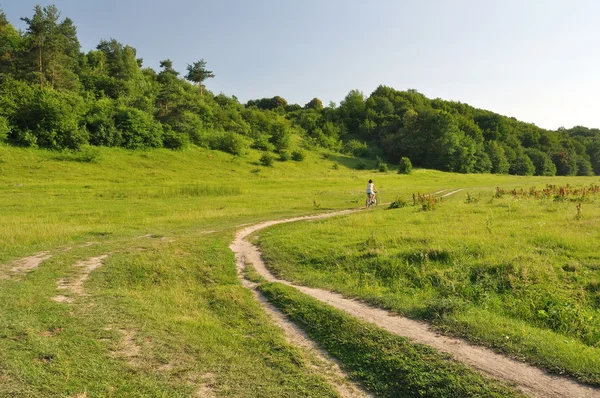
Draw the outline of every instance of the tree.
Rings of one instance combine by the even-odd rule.
[[[173,69],[173,62],[169,59],[160,61],[160,67],[164,69],[157,74],[157,80],[160,85],[158,96],[157,95],[158,104],[164,114],[169,113],[169,105],[182,95],[179,87],[179,79],[178,77],[179,73]]]
[[[552,176],[556,175],[556,167],[552,161],[549,155],[537,149],[533,148],[526,148],[525,151],[526,155],[531,159],[535,167],[535,175],[540,176]]]
[[[313,98],[312,100],[307,103],[304,107],[304,109],[311,109],[316,110],[318,111],[324,109],[323,104],[321,100],[317,98]]]
[[[5,14],[0,9],[0,82],[4,80],[10,76],[14,76],[16,73],[16,63],[22,40],[18,32],[8,21]]]
[[[209,78],[214,78],[215,76],[212,71],[206,70],[206,61],[202,60],[195,62],[191,65],[187,66],[188,73],[185,77],[187,80],[198,84],[200,89],[200,95],[203,96],[203,81]]]
[[[551,158],[553,162],[556,166],[557,171],[557,175],[564,176],[573,176],[577,174],[577,156],[574,151],[564,150],[554,153]]]
[[[492,165],[491,172],[495,174],[508,174],[510,166],[510,164],[506,156],[504,148],[499,144],[495,141],[489,141],[485,143],[485,149],[488,155]]]
[[[515,160],[511,165],[510,169],[510,173],[516,175],[527,175],[525,176],[533,175],[536,169],[532,161],[523,151],[519,151],[516,155]]]
[[[73,21],[68,18],[59,23],[60,13],[54,5],[42,8],[38,5],[34,9],[34,14],[32,18],[21,18],[28,25],[25,37],[29,44],[29,53],[36,59],[37,71],[41,89],[48,81],[52,88],[61,88],[74,89],[78,78],[75,71],[79,63],[80,53],[80,46]]]

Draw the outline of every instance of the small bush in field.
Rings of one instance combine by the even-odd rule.
[[[362,160],[358,160],[360,161],[357,163],[355,168],[358,170],[365,170],[367,168],[367,164]]]
[[[265,152],[260,158],[260,163],[264,166],[272,166],[274,161],[274,157],[271,153],[267,152]]]
[[[245,137],[239,134],[231,132],[215,132],[211,137],[210,148],[219,150],[238,156],[242,156],[246,153],[249,146],[249,143]]]
[[[404,199],[401,197],[397,197],[396,200],[391,203],[390,204],[388,208],[388,209],[392,209],[403,208],[408,206],[408,202]]]
[[[293,151],[291,156],[293,161],[301,161],[305,159],[305,154],[303,151],[297,150],[295,151]]]
[[[283,150],[279,151],[279,160],[282,161],[289,161],[292,157],[291,153],[287,150]]]
[[[399,166],[398,173],[401,174],[410,174],[412,171],[412,164],[409,158],[405,157],[402,157],[400,161]]]
[[[379,172],[387,172],[388,170],[388,165],[385,163],[380,163],[378,167]]]

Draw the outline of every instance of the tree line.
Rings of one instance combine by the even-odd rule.
[[[144,66],[135,49],[116,40],[101,40],[94,50],[82,52],[73,20],[62,17],[55,6],[35,6],[32,17],[22,18],[26,25],[25,31],[17,31],[0,9],[0,140],[14,145],[58,149],[78,149],[85,145],[120,147],[132,149],[155,147],[182,148],[190,144],[243,155],[249,147],[279,154],[282,160],[289,159],[294,144],[293,135],[301,135],[303,145],[320,147],[395,164],[408,157],[414,166],[464,173],[507,173],[521,175],[600,175],[600,130],[581,127],[552,131],[458,102],[430,99],[414,90],[400,91],[380,85],[369,97],[354,89],[338,105],[331,103],[326,106],[316,97],[304,105],[290,104],[282,97],[255,99],[243,104],[234,96],[216,95],[205,89],[204,82],[215,76],[203,59],[190,63],[184,76],[174,69],[170,59],[161,60],[159,71]]]

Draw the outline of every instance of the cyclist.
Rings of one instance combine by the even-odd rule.
[[[375,198],[375,193],[377,192],[375,188],[372,180],[370,179],[368,182],[366,191],[367,197],[367,204]]]

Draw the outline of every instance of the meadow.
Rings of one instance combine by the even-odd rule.
[[[357,160],[326,152],[308,152],[304,162],[276,162],[272,168],[259,165],[259,151],[240,157],[205,149],[133,151],[97,148],[88,156],[0,146],[0,361],[0,396],[29,397],[98,396],[294,396],[317,397],[338,395],[312,365],[311,354],[289,344],[251,294],[238,282],[233,255],[228,246],[240,225],[265,220],[362,206],[366,181],[373,177],[384,202],[411,192],[431,192],[446,189],[484,187],[482,195],[497,186],[510,187],[547,180],[507,176],[449,174],[421,169],[408,176],[355,169]],[[435,313],[435,323],[466,334],[474,310],[493,317],[493,313],[450,297],[437,313],[424,303],[435,291],[412,286],[406,295],[382,294],[386,288],[378,271],[332,273],[323,259],[346,254],[383,257],[394,241],[408,254],[433,247],[449,251],[450,258],[459,251],[428,239],[386,235],[386,225],[392,230],[412,216],[415,230],[443,233],[439,227],[432,228],[431,216],[459,219],[477,210],[487,215],[484,200],[466,206],[457,196],[440,205],[434,212],[416,212],[411,207],[386,212],[382,208],[326,222],[302,223],[271,229],[262,242],[275,269],[278,257],[298,269],[280,270],[281,274],[309,283],[320,284],[371,300],[412,316]],[[542,213],[574,222],[576,231],[593,233],[594,202],[583,204],[582,219],[573,221],[575,210],[573,203],[551,203],[559,210]],[[486,224],[476,226],[488,243],[499,240],[503,213],[513,214],[525,205],[504,198],[496,200],[492,229],[497,235],[486,236]],[[554,241],[563,242],[567,250],[592,256],[583,242],[564,240],[547,227],[540,247],[554,250]],[[594,281],[593,269],[572,260],[570,276],[580,278],[581,293]],[[46,258],[37,268],[15,273],[14,260],[36,255]],[[567,347],[597,350],[578,337],[579,330],[572,330]],[[82,260],[101,259],[102,266],[88,272],[88,279],[82,280]],[[301,259],[322,259],[320,272],[308,272]],[[414,272],[437,261],[430,252],[427,261],[412,261]],[[433,266],[424,270],[423,284],[431,285]],[[398,287],[407,281],[400,271]],[[502,307],[500,299],[485,302]],[[490,391],[507,391],[500,387],[490,387]],[[80,279],[83,291],[74,289]],[[462,369],[454,380],[462,381]],[[572,180],[555,178],[556,183]]]
[[[426,320],[443,333],[460,336],[540,366],[558,374],[566,373],[592,385],[600,385],[600,257],[597,249],[600,198],[597,178],[576,178],[570,179],[540,178],[519,181],[515,186],[470,188],[443,199],[419,196],[416,190],[407,191],[396,200],[392,209],[381,208],[340,218],[275,226],[260,233],[260,245],[266,261],[272,271],[281,278],[302,284],[334,290],[412,318]]]

